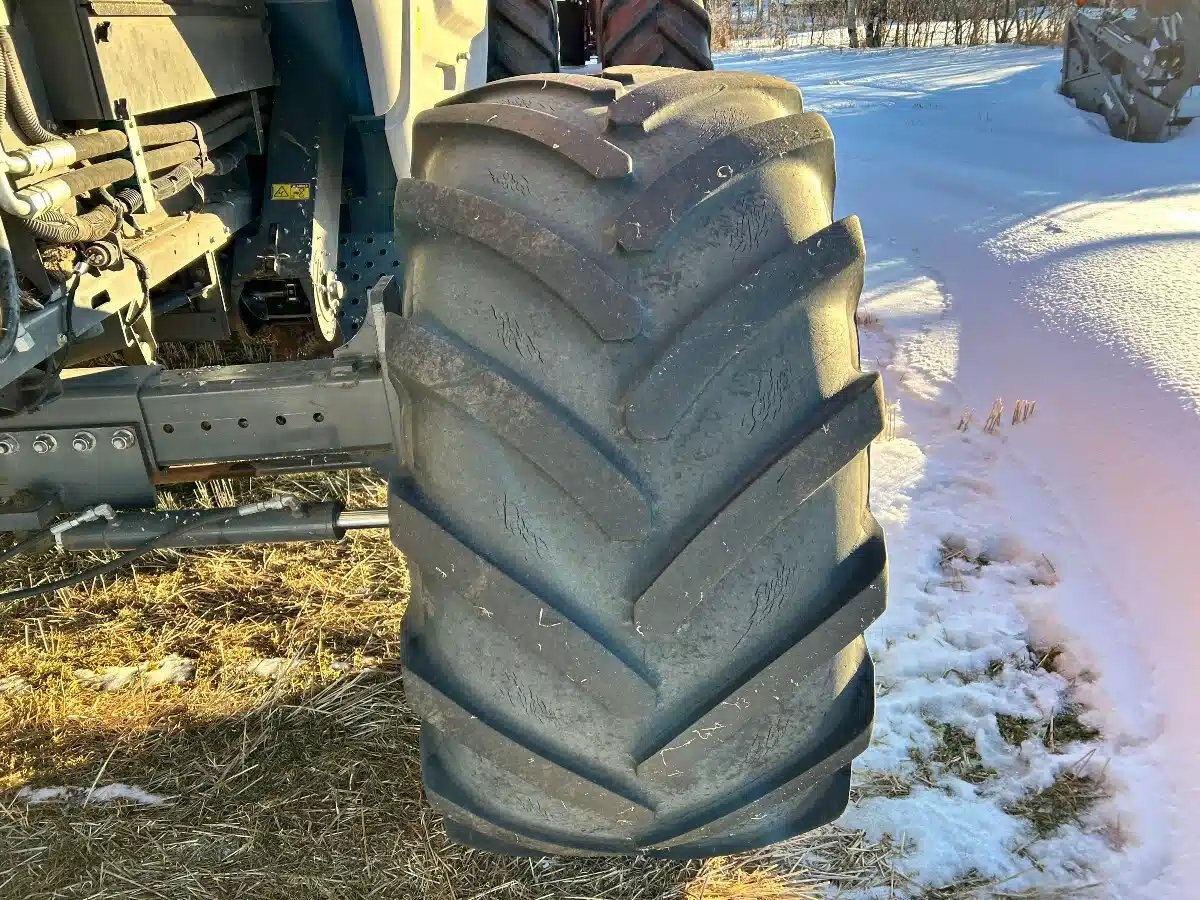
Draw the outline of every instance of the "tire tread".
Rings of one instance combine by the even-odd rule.
[[[866,503],[867,448],[884,427],[880,376],[859,371],[853,316],[865,269],[862,235],[856,218],[832,222],[833,142],[822,117],[804,111],[798,90],[777,78],[621,67],[590,76],[551,74],[490,84],[419,118],[414,137],[421,179],[401,184],[396,215],[412,242],[404,311],[386,318],[388,373],[401,396],[415,441],[429,428],[428,447],[392,490],[393,533],[414,564],[414,598],[405,620],[404,662],[413,705],[426,724],[421,743],[427,791],[456,840],[505,853],[709,855],[756,847],[831,820],[845,804],[850,762],[870,739],[873,673],[861,631],[883,611],[886,580],[884,541]],[[543,553],[528,552],[498,519],[466,515],[454,498],[487,510],[517,478],[534,524],[563,530]],[[741,196],[771,196],[792,184],[762,242],[736,248],[717,229]],[[472,167],[473,147],[489,153],[501,141],[538,173],[537,188],[515,199]],[[481,321],[514,293],[548,353],[516,358]],[[806,553],[818,561],[758,622],[744,586],[769,577],[781,554]],[[740,412],[754,395],[755,367],[777,362],[808,371],[761,422]],[[661,288],[659,267],[705,255],[729,262],[693,294]],[[443,291],[425,252],[495,277],[494,299],[479,299],[455,276]],[[674,463],[707,458],[702,479],[677,485]],[[564,206],[593,217],[591,236],[564,223]],[[492,634],[495,660],[472,659]],[[536,700],[506,697],[511,690],[541,691]]]

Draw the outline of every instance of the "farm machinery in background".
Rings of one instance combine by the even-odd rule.
[[[562,67],[581,67],[594,57],[605,67],[620,65],[657,65],[698,70],[711,69],[711,24],[704,3],[691,0],[491,0],[489,79],[533,72],[557,72]]]
[[[1200,0],[1165,0],[1147,3],[1144,8],[1108,9],[1079,6],[1069,20],[1065,30],[1061,93],[1074,100],[1079,108],[1104,116],[1113,135],[1131,141],[1152,142],[1165,140],[1173,127],[1182,126],[1200,113]]]

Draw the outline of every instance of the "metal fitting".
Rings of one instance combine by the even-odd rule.
[[[68,141],[60,140],[10,152],[10,171],[14,174],[22,176],[43,174],[59,168],[64,168],[78,161],[76,149]]]
[[[116,430],[111,437],[111,443],[113,448],[119,451],[129,450],[137,444],[135,433],[128,429],[122,428]]]
[[[0,455],[8,455],[16,453],[19,449],[20,445],[15,436],[11,434],[0,435]]]
[[[338,278],[335,272],[329,271],[325,273],[324,286],[331,302],[340,302],[344,299],[346,291],[345,286]]]
[[[57,446],[57,440],[53,435],[47,434],[38,434],[33,440],[31,446],[34,452],[38,454],[44,454],[53,452]]]
[[[72,447],[76,452],[87,453],[93,451],[96,446],[96,438],[92,433],[84,431],[85,432],[79,432],[72,438]]]
[[[89,509],[67,520],[55,524],[50,530],[54,537],[57,549],[63,551],[63,534],[79,525],[98,520],[102,518],[110,522],[114,520],[116,515],[112,506],[107,503],[103,503]]]
[[[115,241],[100,241],[87,245],[84,249],[84,256],[89,266],[99,269],[108,269],[117,266],[121,260],[121,250]]]
[[[28,204],[31,209],[29,217],[36,218],[46,211],[60,206],[73,199],[73,193],[69,185],[60,178],[53,178],[43,182],[23,189],[17,192],[16,196],[18,200]]]

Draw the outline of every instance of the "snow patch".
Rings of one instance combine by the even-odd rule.
[[[1200,843],[1193,813],[1200,798],[1200,693],[1191,690],[1200,613],[1190,569],[1200,498],[1200,352],[1200,125],[1161,145],[1132,144],[1112,139],[1101,118],[1078,110],[1056,93],[1061,50],[999,46],[908,51],[741,53],[722,57],[721,68],[765,71],[802,85],[806,108],[827,114],[838,142],[838,216],[861,216],[870,260],[859,318],[863,363],[883,372],[889,402],[896,404],[897,438],[873,446],[872,507],[889,537],[891,606],[867,634],[880,685],[875,739],[858,765],[861,798],[840,823],[904,848],[894,866],[908,878],[898,896],[917,896],[976,872],[998,882],[985,890],[1061,892],[1078,888],[1122,900],[1191,897],[1200,878]],[[1013,809],[1066,773],[1096,778],[1107,795],[1081,817],[1042,837]],[[1101,731],[1100,740],[1047,742],[1046,728],[1082,704],[1089,708],[1080,721]],[[968,777],[938,759],[950,726],[986,775]],[[1010,416],[1016,399],[1037,401],[1036,416],[1014,425]],[[979,428],[1000,397],[1006,408],[994,435]],[[871,782],[909,785],[908,794],[870,795]]]
[[[283,678],[299,665],[300,660],[298,656],[286,658],[279,657],[258,659],[248,663],[246,668],[248,673],[255,677],[270,680]]]
[[[144,682],[150,686],[165,684],[183,685],[191,682],[195,679],[196,664],[195,660],[173,654],[166,656],[154,669],[146,671],[143,677]]]
[[[168,798],[148,792],[137,786],[120,783],[112,783],[89,789],[69,786],[23,787],[16,794],[16,800],[30,805],[40,805],[57,803],[67,805],[89,805],[95,803],[109,803],[122,801],[149,806],[160,806],[168,803]]]
[[[73,673],[82,682],[98,690],[110,692],[123,690],[138,683],[151,687],[169,684],[184,685],[194,680],[196,667],[195,660],[170,653],[156,664],[144,663],[133,666],[116,666],[104,667],[98,670],[78,669]]]
[[[19,675],[9,675],[11,676],[0,677],[0,696],[17,696],[31,692],[33,689],[32,685],[23,677]]]
[[[359,670],[366,671],[377,669],[382,665],[382,660],[378,657],[371,655],[364,655],[360,657],[350,656],[334,659],[330,664],[335,671],[346,672]]]
[[[144,670],[144,665],[136,666],[115,666],[105,667],[97,671],[86,669],[78,669],[73,673],[80,681],[98,690],[110,692],[122,690],[132,685]]]

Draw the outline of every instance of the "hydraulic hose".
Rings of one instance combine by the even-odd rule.
[[[137,189],[127,188],[115,195],[121,210],[109,205],[101,205],[80,216],[70,216],[55,210],[48,211],[39,218],[26,220],[25,224],[35,237],[48,242],[59,244],[85,243],[104,239],[117,228],[123,215],[139,211],[142,205],[142,195]],[[248,155],[249,147],[244,141],[239,141],[220,154],[202,163],[198,160],[190,160],[150,183],[155,196],[160,201],[178,194],[201,177],[228,174]]]
[[[206,136],[215,132],[223,126],[242,118],[249,117],[253,109],[249,99],[241,99],[227,104],[193,120],[179,123],[140,126],[139,131],[144,146],[157,146],[195,140],[198,132]],[[251,116],[249,123],[254,122]]]
[[[56,193],[60,191],[67,196],[78,196],[100,188],[106,188],[119,181],[134,178],[136,173],[132,162],[125,159],[115,159],[67,172],[22,191],[18,195],[42,189]],[[182,143],[146,152],[144,158],[148,171],[153,172],[173,168],[189,160],[198,158],[200,153],[199,145],[194,143]]]
[[[18,149],[4,155],[9,173],[19,176],[36,175],[67,167],[76,163],[114,154],[128,149],[128,137],[124,131],[112,129],[62,138],[47,143]],[[242,128],[253,121],[248,115],[252,108],[250,100],[242,99],[225,105],[203,116],[187,122],[139,126],[139,133],[143,147],[159,147],[189,142],[198,142],[198,137],[203,137],[207,146],[218,146],[224,133],[223,127],[240,119],[244,120]],[[3,121],[4,105],[0,102],[0,121]],[[209,141],[214,134],[218,142]],[[0,92],[0,101],[4,101],[4,95]],[[4,55],[0,54],[0,66]]]
[[[48,209],[76,196],[135,177],[134,163],[126,159],[112,159],[98,164],[70,171],[23,189],[15,195],[17,200],[39,209]],[[144,158],[148,171],[155,172],[170,169],[199,158],[201,154],[201,145],[193,140],[144,152]],[[253,126],[253,118],[240,117],[205,134],[205,146],[210,152],[230,142]],[[5,198],[0,193],[0,207]]]
[[[0,362],[6,360],[11,354],[15,346],[20,324],[20,297],[16,274],[15,262],[4,223],[0,217],[0,318],[2,318],[3,332],[0,336]],[[4,121],[7,113],[6,91],[7,71],[2,52],[0,55],[0,122]],[[0,180],[7,184],[8,180],[7,176],[0,172]]]
[[[15,46],[10,31],[6,26],[0,29],[0,52],[3,56],[7,71],[7,91],[11,96],[14,117],[21,130],[31,143],[46,143],[59,140],[60,136],[47,129],[38,117],[36,108],[22,74]]]
[[[0,552],[0,563],[4,563],[11,559],[39,551],[45,547],[53,544],[53,535],[47,531],[36,533],[10,545]]]
[[[245,141],[238,141],[228,147],[226,151],[210,158],[202,164],[197,160],[186,162],[171,172],[153,181],[152,186],[156,199],[163,200],[175,195],[189,186],[198,178],[208,176],[221,176],[231,173],[248,155],[249,147]]]
[[[292,494],[277,495],[266,501],[251,503],[235,508],[206,511],[186,521],[182,521],[166,531],[157,534],[134,548],[107,562],[63,578],[47,581],[27,589],[17,590],[0,594],[0,603],[18,602],[47,594],[107,575],[124,567],[157,549],[170,547],[189,533],[204,527],[212,527],[247,516],[254,516],[273,510],[290,510],[299,516],[303,514],[303,508]]]
[[[115,195],[120,209],[107,204],[99,206],[79,216],[70,216],[54,210],[49,211],[39,218],[28,220],[24,223],[35,237],[48,242],[59,244],[84,243],[100,240],[106,237],[116,229],[124,215],[138,211],[143,203],[140,191],[128,188]]]

